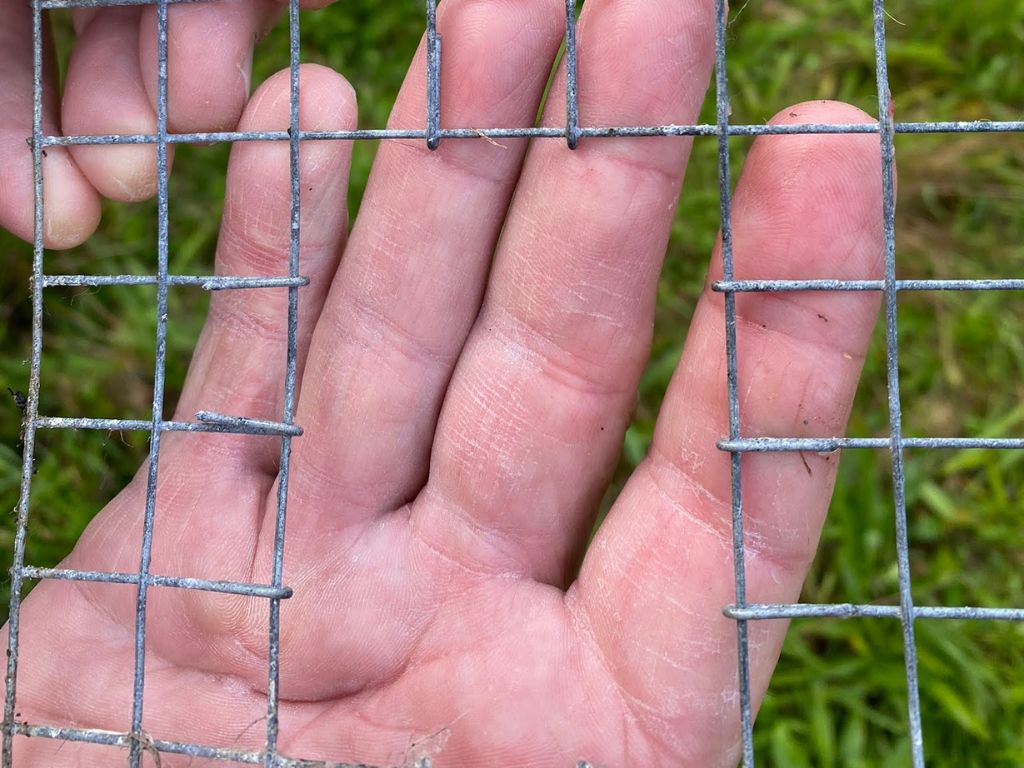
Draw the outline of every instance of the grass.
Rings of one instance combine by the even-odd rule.
[[[760,763],[772,766],[905,766],[909,764],[901,637],[897,621],[796,621],[755,729]],[[898,136],[900,195],[897,226],[900,277],[1004,277],[1024,274],[1024,140],[1017,135]],[[1024,550],[1021,527],[1024,452],[916,452],[907,454],[907,494],[915,600],[921,604],[1024,606]],[[1022,435],[1024,427],[1024,305],[1011,293],[906,295],[900,298],[901,392],[908,435]],[[890,74],[899,120],[1019,118],[1024,107],[1024,6],[1016,0],[936,3],[923,0],[890,3]],[[838,97],[875,112],[870,4],[862,0],[753,0],[734,4],[729,71],[734,122],[761,122],[793,101]],[[1024,625],[922,621],[917,624],[923,715],[929,766],[1024,766]],[[104,288],[47,293],[42,411],[54,415],[145,416],[150,398],[153,326],[151,289]],[[804,601],[898,602],[889,464],[883,452],[847,451],[816,564],[804,588]],[[676,361],[718,224],[715,142],[698,139],[659,291],[655,343],[613,491],[646,450],[662,393]],[[41,433],[27,561],[54,564],[69,550],[86,523],[135,470],[146,448],[142,435]],[[422,27],[420,3],[346,0],[332,11],[306,15],[303,30],[305,57],[338,68],[357,85],[363,126],[382,126]],[[180,148],[172,184],[172,271],[208,270],[214,248],[227,147]],[[79,250],[48,255],[48,272],[152,272],[155,207],[107,206],[101,232]],[[0,276],[0,385],[26,389],[29,341],[28,249],[0,233],[5,269]],[[206,307],[201,291],[172,291],[169,396],[175,399]],[[883,339],[877,334],[853,412],[850,435],[884,435],[887,429]],[[19,414],[12,399],[0,409],[0,509],[17,504]],[[257,80],[286,64],[286,41],[280,29],[257,52]],[[352,208],[360,197],[374,148],[361,143],[354,159]],[[13,519],[4,516],[0,534],[2,558],[10,555]],[[734,167],[738,168],[750,142],[736,138]]]

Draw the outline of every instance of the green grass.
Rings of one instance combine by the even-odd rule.
[[[904,766],[909,765],[901,636],[897,621],[798,621],[794,623],[755,732],[762,766]],[[897,137],[900,195],[897,226],[900,273],[903,277],[1022,276],[1024,269],[1024,141],[1019,136]],[[921,604],[1024,605],[1024,550],[1021,527],[1024,452],[914,452],[907,454],[907,494],[915,600]],[[1012,294],[903,296],[899,302],[905,432],[917,435],[1024,435],[1024,305]],[[926,0],[890,3],[890,73],[899,120],[1019,118],[1024,107],[1024,7],[1018,0],[934,3]],[[729,71],[734,122],[761,122],[793,101],[839,97],[875,112],[870,4],[864,0],[755,0],[733,3]],[[921,692],[929,766],[1024,766],[1024,627],[1010,624],[918,622]],[[146,415],[150,395],[154,322],[150,289],[108,288],[47,293],[42,411],[60,415]],[[898,602],[890,476],[885,453],[847,451],[816,564],[803,591],[805,601]],[[715,141],[698,139],[661,284],[654,346],[615,486],[645,452],[661,397],[675,363],[715,235],[718,212]],[[147,446],[141,435],[41,433],[27,558],[33,564],[54,564],[69,550],[82,528],[134,471]],[[382,126],[422,26],[420,3],[346,0],[330,12],[306,15],[303,28],[305,57],[338,68],[357,85],[363,126]],[[180,148],[171,197],[172,269],[178,273],[211,267],[227,147]],[[153,272],[154,206],[107,206],[101,232],[82,249],[48,255],[48,272]],[[0,385],[26,389],[29,345],[28,249],[0,233],[0,251],[7,266],[0,276]],[[172,292],[169,396],[175,398],[205,310],[202,292],[182,289]],[[887,425],[883,338],[877,334],[851,420],[850,435],[884,435]],[[17,504],[19,413],[10,401],[0,411],[0,509]],[[286,64],[286,39],[278,29],[257,54],[257,80]],[[353,208],[359,200],[374,148],[362,143],[354,159]],[[10,557],[13,519],[5,516],[0,532],[2,558]],[[737,170],[750,142],[733,141]]]

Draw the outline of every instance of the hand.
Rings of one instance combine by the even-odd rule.
[[[51,47],[47,38],[43,107],[43,131],[48,134],[151,134],[156,132],[157,70],[155,5],[73,9],[72,17],[77,40],[60,95]],[[249,95],[253,44],[272,26],[286,4],[284,0],[221,0],[169,7],[168,125],[171,132],[233,131]],[[155,145],[48,147],[44,164],[45,204],[44,239],[47,248],[70,248],[83,242],[95,230],[100,218],[100,197],[129,202],[147,199],[156,193]],[[0,0],[0,149],[0,165],[4,176],[0,191],[0,225],[25,239],[32,239],[33,220],[31,152],[25,146],[32,133],[32,5],[25,0]],[[323,7],[331,0],[303,0],[303,7]]]
[[[735,765],[739,745],[735,624],[721,613],[734,598],[729,502],[729,457],[715,448],[727,431],[723,298],[708,289],[700,300],[647,457],[622,492],[576,572],[594,513],[615,465],[648,351],[658,277],[690,144],[681,138],[583,140],[575,153],[555,139],[525,143],[446,140],[434,154],[418,141],[382,141],[358,220],[348,238],[344,212],[350,143],[309,141],[302,148],[302,266],[313,282],[301,291],[299,423],[306,433],[294,441],[284,579],[296,592],[282,607],[281,752],[298,757],[395,765],[432,734],[435,766],[571,766],[580,758],[601,766]],[[752,150],[734,198],[736,274],[744,278],[875,278],[882,256],[880,151],[874,135],[760,137]],[[260,750],[265,716],[267,611],[262,600],[155,587],[150,591],[144,728],[150,737]],[[877,294],[738,295],[741,411],[744,435],[842,435],[878,306]],[[152,573],[266,583],[271,579],[277,439],[167,432],[163,437]],[[18,711],[27,722],[128,731],[136,590],[131,586],[43,581],[23,606]],[[695,122],[713,63],[713,2],[701,1],[588,2],[580,24],[581,113],[588,126]],[[441,6],[446,126],[530,125],[563,33],[562,4],[545,0],[488,4],[451,0]],[[751,602],[794,602],[812,557],[836,475],[836,456],[781,454],[744,457],[747,582]],[[286,298],[282,290],[216,293],[175,418],[190,419],[202,409],[279,420]],[[288,243],[288,156],[285,144],[245,143],[233,147],[217,268],[223,274],[282,274]],[[145,471],[92,522],[65,567],[109,571],[137,571]],[[319,66],[302,69],[301,118],[304,129],[344,129],[355,125],[355,97],[339,76]],[[18,738],[20,766],[111,765],[125,759],[113,749]],[[245,110],[241,129],[283,129],[287,124],[287,76],[264,83]],[[786,628],[779,621],[751,624],[752,684],[758,702],[768,683]],[[395,106],[392,126],[421,125],[425,98],[422,47]],[[817,101],[782,111],[776,122],[874,122],[847,105]],[[544,123],[563,123],[564,80],[553,85]],[[164,767],[201,764],[165,753]],[[712,255],[709,282],[721,275],[718,252]]]

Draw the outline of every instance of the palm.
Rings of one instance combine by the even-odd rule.
[[[714,449],[726,429],[722,301],[709,291],[701,300],[648,457],[623,491],[574,578],[595,510],[614,466],[649,342],[654,290],[689,146],[683,139],[588,141],[574,154],[555,142],[537,143],[521,170],[525,146],[446,142],[437,153],[396,141],[381,148],[359,219],[347,242],[343,211],[349,146],[323,143],[303,148],[303,272],[310,275],[300,322],[301,391],[290,493],[285,578],[296,594],[282,607],[282,752],[301,757],[397,764],[426,748],[440,766],[567,766],[580,759],[607,765],[717,765],[735,760],[738,736],[733,625],[720,614],[733,591],[728,521],[728,459]],[[877,147],[870,136],[766,138],[755,147],[736,198],[736,268],[742,277],[869,277],[877,270],[880,248]],[[147,623],[146,732],[153,737],[259,750],[266,707],[266,610],[260,600],[154,588]],[[268,583],[273,542],[277,441],[240,436],[167,434],[161,452],[153,573]],[[787,302],[753,296],[738,302],[745,331],[740,368],[745,433],[836,434],[842,431],[876,306],[871,296],[799,297]],[[24,605],[20,718],[128,731],[136,592],[123,586],[45,582]],[[684,14],[661,0],[641,13],[630,4],[590,3],[580,25],[581,108],[587,121],[605,124],[693,122],[710,70],[710,3],[692,2]],[[474,4],[442,6],[441,28],[454,43],[445,49],[446,119],[453,125],[524,124],[535,111],[561,32],[558,2],[489,9],[485,35]],[[284,295],[253,291],[217,295],[179,406],[179,419],[203,409],[278,419]],[[836,467],[830,456],[749,460],[746,476],[748,591],[754,601],[794,600],[815,547]],[[287,240],[287,148],[240,144],[233,155],[217,267],[223,274],[280,274]],[[87,570],[136,571],[145,477],[141,475],[94,521],[66,565]],[[344,128],[354,122],[353,100],[335,74],[307,67],[302,80],[302,123],[306,129]],[[37,741],[18,743],[32,765],[109,764],[109,751]],[[243,116],[243,128],[281,128],[286,122],[286,78],[264,85]],[[753,628],[755,691],[765,688],[785,629],[774,622]],[[411,124],[423,110],[422,51],[396,105],[395,125]],[[821,103],[793,108],[788,122],[848,122],[868,119],[845,105]],[[500,62],[482,55],[495,40],[511,40],[517,54]],[[548,121],[555,124],[563,87],[555,83]]]

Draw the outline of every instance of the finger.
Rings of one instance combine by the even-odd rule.
[[[455,519],[486,535],[469,538],[464,557],[481,564],[524,573],[562,585],[616,460],[650,342],[656,285],[690,145],[686,138],[583,140],[575,153],[560,142],[538,142],[528,161],[500,245],[483,309],[454,375],[439,426],[423,506],[424,515],[444,522],[447,509],[459,510]],[[713,3],[703,0],[587,3],[578,25],[580,118],[587,125],[690,123],[696,118],[709,79],[713,44]],[[551,91],[547,123],[560,122],[564,101],[564,81]]]
[[[286,358],[288,291],[279,287],[247,290],[226,290],[213,293],[208,321],[202,333],[178,408],[181,418],[192,419],[200,409],[264,419],[279,420],[283,403],[283,366]],[[234,145],[228,171],[225,207],[217,253],[217,274],[232,276],[283,276],[288,274],[291,204],[289,146],[287,142],[242,142]],[[352,142],[312,141],[300,144],[300,271],[311,283],[300,291],[298,335],[298,370],[302,371],[312,329],[320,312],[347,234],[347,190]],[[344,78],[326,67],[305,64],[300,71],[300,125],[303,130],[352,130],[357,123],[356,95]],[[240,130],[286,130],[289,123],[289,73],[282,70],[260,86],[241,119]],[[274,473],[279,445],[249,438],[237,442],[242,453],[235,456],[243,466],[258,458],[257,466]]]
[[[156,573],[243,581],[252,579],[253,560],[265,501],[273,482],[280,442],[249,436],[171,432],[162,437],[151,568]],[[280,420],[287,339],[287,290],[278,288],[215,292],[177,410],[177,418],[192,421],[197,410]],[[217,252],[217,274],[236,276],[277,276],[287,274],[290,225],[290,159],[288,142],[240,142],[233,147],[228,170],[224,217]],[[300,271],[312,279],[300,292],[298,332],[299,371],[313,325],[344,243],[350,142],[308,141],[300,146]],[[253,656],[236,654],[241,622],[256,621],[251,602],[212,594],[190,595],[188,590],[172,590],[151,599],[148,620],[152,626],[177,626],[182,632],[151,635],[152,652],[174,664],[250,674]],[[147,474],[144,470],[92,521],[64,566],[86,570],[132,571],[137,568]],[[325,67],[308,64],[300,68],[300,125],[303,130],[349,130],[356,124],[355,95],[345,79]],[[257,90],[241,119],[242,130],[284,130],[289,124],[289,71],[272,77]],[[134,619],[135,593],[128,589],[96,597],[105,585],[82,589],[126,626]],[[209,640],[210,633],[231,635],[233,651]]]
[[[276,0],[219,0],[213,3],[189,3],[170,6],[168,10],[168,125],[176,133],[229,130],[235,129],[249,94],[254,44],[274,22],[281,10]],[[155,112],[157,103],[157,8],[151,4],[142,12],[140,27],[139,64],[151,107]]]
[[[707,289],[694,315],[682,360],[665,399],[649,456],[634,473],[588,553],[578,582],[568,598],[596,652],[606,661],[622,693],[651,719],[650,733],[675,760],[697,765],[734,765],[738,754],[738,697],[722,695],[737,688],[736,626],[721,610],[735,599],[731,549],[730,456],[716,449],[716,441],[729,433],[726,381],[724,299]],[[754,145],[734,200],[734,252],[737,278],[880,278],[883,269],[880,151],[875,135],[760,137]],[[880,300],[875,293],[738,294],[737,298],[740,410],[743,435],[830,436],[843,434]],[[833,486],[837,455],[745,455],[742,462],[747,597],[750,602],[791,602],[796,599],[814,552]],[[785,632],[785,622],[758,622],[750,625],[751,679],[757,701],[765,690]],[[781,113],[776,123],[846,123],[875,121],[844,103],[814,102]],[[720,278],[720,257],[715,253],[709,281]]]
[[[138,58],[139,18],[142,11],[138,8],[106,8],[98,12],[82,31],[69,62],[62,111],[64,132],[69,135],[152,134],[156,129],[156,116],[143,86]],[[133,145],[81,145],[72,147],[72,156],[92,185],[106,198],[127,202],[143,200],[156,193],[156,147],[151,144]]]
[[[357,221],[314,340],[298,417],[308,430],[296,447],[292,494],[331,513],[333,524],[351,523],[407,502],[423,485],[435,422],[449,374],[478,308],[489,263],[526,149],[523,140],[496,143],[474,140],[445,140],[433,154],[422,141],[387,141],[381,145]],[[565,26],[559,5],[548,0],[484,4],[467,0],[442,3],[438,12],[438,29],[448,42],[442,58],[443,118],[446,126],[531,125]],[[423,124],[426,112],[425,57],[421,45],[398,99],[389,125],[404,128]]]
[[[0,0],[0,14],[6,21],[0,25],[0,167],[0,225],[23,239],[32,240],[34,231],[34,196],[32,152],[27,142],[32,136],[33,93],[32,13],[30,5],[19,0]],[[95,230],[100,218],[99,198],[63,147],[48,147],[42,160],[44,211],[43,227],[44,245],[50,248],[67,248],[80,244]],[[46,67],[42,97],[44,135],[60,134],[57,103],[58,93],[54,78],[54,69],[48,32],[45,39],[44,63]]]

